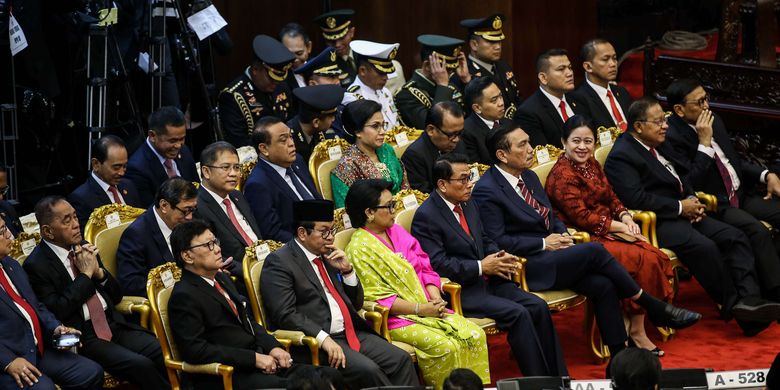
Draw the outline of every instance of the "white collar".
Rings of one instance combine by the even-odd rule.
[[[487,70],[491,73],[493,73],[494,69],[494,65],[481,60],[470,54],[469,54],[468,58],[479,65]]]
[[[300,243],[297,238],[293,240],[303,252],[309,262],[313,262],[314,259],[319,257],[321,256],[316,255],[311,252]]]
[[[200,277],[210,285],[213,287],[215,286],[215,279],[210,279],[201,275],[199,275]]]
[[[540,85],[539,89],[550,101],[556,109],[556,110],[559,109],[560,102],[563,101],[567,103],[568,106],[568,102],[566,102],[565,93],[563,98],[561,99],[558,98],[554,96],[548,92],[543,88]]]
[[[495,121],[491,121],[483,117],[475,112],[474,114],[486,124],[489,129],[492,129]]]
[[[102,189],[104,192],[108,192],[109,190],[110,185],[97,176],[93,170],[91,174],[93,178],[98,184]]]
[[[495,166],[497,169],[507,181],[508,181],[512,188],[518,187],[517,186],[520,180],[519,177],[516,177],[507,172],[501,168],[496,164]]]
[[[172,231],[162,219],[159,215],[156,207],[154,205],[152,208],[158,225],[163,235],[163,236],[167,243],[172,232]]]
[[[148,136],[146,139],[146,142],[149,147],[159,160],[161,164],[164,164],[166,158],[159,154],[155,148],[153,146],[150,141],[150,139]]]
[[[287,168],[282,167],[263,158],[260,158],[261,161],[263,161],[274,169],[277,173],[283,177],[283,178],[287,176]]]
[[[453,210],[456,205],[447,200],[438,190],[436,190],[440,197],[445,203],[448,207],[450,211],[454,212],[454,210]]]
[[[201,187],[209,193],[214,199],[217,203],[218,205],[222,205],[223,200],[229,198],[229,194],[223,198],[219,196],[219,195],[212,191],[206,186],[201,183]]]
[[[610,88],[609,87],[609,82],[607,88],[605,88],[590,81],[588,77],[586,77],[586,81],[594,91],[595,91],[597,95],[601,97],[602,96],[606,97],[607,95],[607,91],[612,89]],[[614,92],[613,95],[614,97]]]
[[[70,251],[70,250],[63,248],[44,239],[43,242],[45,242],[49,247],[62,262],[69,261],[68,258]],[[76,270],[72,271],[76,272]]]
[[[643,141],[636,137],[632,135],[633,138],[642,146],[647,150],[649,151],[651,148],[650,146],[646,145]]]
[[[364,83],[363,84],[362,80],[359,75],[358,75],[353,83],[350,87],[356,85],[358,85],[361,90],[364,89],[370,91],[374,92],[373,93],[378,95],[380,91],[384,90],[385,87],[381,88],[383,89],[376,90],[372,88],[371,88]]]
[[[422,73],[422,69],[417,69],[413,72],[422,78],[424,80],[430,84],[434,86],[436,85],[433,81],[428,78]]]

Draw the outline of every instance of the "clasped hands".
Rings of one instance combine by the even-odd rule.
[[[84,274],[90,278],[95,278],[99,280],[103,279],[105,275],[97,260],[98,250],[96,246],[89,243],[81,245],[74,245],[71,250],[75,257],[75,263],[77,270],[73,270]]]
[[[681,216],[689,220],[693,223],[701,221],[705,215],[705,206],[695,196],[691,196],[681,201],[682,209]]]
[[[513,275],[515,274],[520,266],[519,259],[518,257],[507,253],[503,250],[502,250],[484,258],[481,262],[482,272],[485,275],[491,275],[500,277],[511,281]]]
[[[256,358],[255,366],[266,374],[275,374],[280,369],[290,368],[293,361],[289,353],[285,349],[278,347],[271,349],[268,355],[257,353],[255,353],[255,360]]]

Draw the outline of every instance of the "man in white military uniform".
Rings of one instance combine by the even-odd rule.
[[[349,86],[342,102],[345,105],[359,99],[373,100],[382,106],[382,113],[389,129],[400,124],[397,110],[391,93],[386,86],[389,74],[395,72],[395,67],[392,61],[395,57],[399,46],[399,43],[385,44],[361,40],[350,41],[350,47],[355,57],[358,67],[356,80]]]

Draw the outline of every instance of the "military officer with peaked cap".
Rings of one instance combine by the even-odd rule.
[[[451,74],[468,84],[471,77],[462,48],[464,41],[446,36],[425,34],[420,36],[416,39],[422,45],[421,54],[422,67],[414,72],[411,78],[395,96],[395,102],[402,120],[405,125],[419,129],[424,129],[427,112],[432,105],[444,101],[453,101],[463,107],[463,96],[460,90],[450,82]]]
[[[322,32],[322,36],[326,41],[327,45],[334,48],[337,55],[336,62],[346,75],[341,81],[341,85],[345,88],[352,84],[355,80],[357,73],[357,63],[350,47],[350,44],[354,38],[355,28],[351,21],[355,13],[353,9],[338,9],[320,15],[313,20],[318,23]]]
[[[294,73],[302,75],[307,85],[340,85],[341,80],[348,76],[337,64],[337,55],[335,49],[331,47],[327,47],[319,54],[294,71]]]
[[[303,157],[304,161],[308,161],[315,146],[327,137],[331,137],[336,134],[332,131],[326,135],[335,119],[337,107],[343,98],[344,90],[338,85],[314,85],[294,89],[293,94],[297,98],[299,110],[297,115],[286,123],[291,130],[297,153]]]
[[[506,118],[512,118],[522,99],[521,99],[514,74],[508,63],[501,59],[502,49],[502,42],[505,38],[503,31],[504,16],[500,14],[495,14],[481,19],[468,19],[460,21],[460,25],[468,30],[468,43],[470,51],[468,58],[469,69],[473,77],[492,76],[497,86],[501,89],[504,100]]]
[[[219,111],[225,140],[237,147],[251,145],[251,134],[254,128],[255,121],[265,116],[273,115],[285,120],[289,119],[293,110],[291,94],[285,80],[295,57],[282,43],[266,35],[259,35],[254,38],[253,45],[254,58],[252,64],[245,69],[244,74],[236,79],[220,92],[219,99]]]
[[[399,43],[387,44],[361,40],[354,40],[350,45],[358,65],[358,72],[356,80],[349,86],[342,102],[345,105],[359,99],[373,100],[382,106],[382,113],[388,129],[400,124],[397,110],[391,93],[386,86],[389,74],[395,72],[395,67],[392,61],[395,57],[399,47]]]

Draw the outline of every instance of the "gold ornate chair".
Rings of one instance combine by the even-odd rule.
[[[485,174],[490,167],[489,165],[478,163],[472,163],[468,165],[470,169],[475,175],[474,183],[475,182],[481,177],[481,176]]]
[[[84,228],[84,239],[93,244],[98,248],[103,265],[112,275],[117,276],[117,269],[116,254],[121,236],[126,228],[146,210],[126,205],[114,203],[102,206],[94,210]],[[139,314],[140,325],[149,329],[149,303],[146,297],[130,296],[126,296],[114,307],[121,313],[127,315],[135,313]],[[113,226],[108,227],[109,223]]]
[[[236,190],[243,191],[243,187],[252,171],[257,164],[257,160],[252,161],[248,161],[240,164],[241,168],[240,173],[236,187]]]
[[[308,167],[311,175],[315,183],[316,188],[325,199],[333,200],[332,190],[330,178],[330,173],[338,164],[339,158],[331,158],[331,152],[333,147],[338,147],[341,153],[345,152],[351,145],[344,139],[339,138],[337,139],[327,139],[322,141],[315,146],[308,163]]]
[[[34,249],[36,245],[40,243],[41,239],[40,233],[36,232],[34,233],[20,232],[15,238],[12,243],[11,251],[9,256],[17,260],[22,265],[26,259]]]
[[[392,146],[398,159],[400,159],[407,148],[410,145],[422,135],[423,130],[418,129],[405,126],[396,126],[385,133],[384,141]]]
[[[393,196],[393,200],[397,201],[395,210],[396,218],[396,223],[402,226],[405,230],[411,234],[411,225],[416,209],[427,199],[429,195],[414,189],[410,189],[406,190],[401,190]]]
[[[172,338],[168,314],[168,301],[174,286],[181,278],[181,269],[177,267],[175,263],[166,263],[155,268],[150,271],[147,284],[147,293],[150,298],[150,304],[152,315],[152,322],[154,331],[161,345],[165,365],[172,390],[180,390],[180,384],[179,372],[222,376],[224,390],[232,390],[232,376],[234,367],[218,363],[200,364],[195,365],[182,361]]]
[[[248,293],[254,319],[259,324],[267,328],[259,280],[264,262],[267,255],[283,246],[283,244],[279,242],[271,240],[259,240],[252,245],[246,248],[243,263],[244,282]],[[269,333],[279,340],[288,340],[291,345],[307,347],[310,351],[313,365],[319,365],[319,344],[315,337],[307,336],[302,331],[282,330],[276,330]]]
[[[343,207],[334,210],[334,221],[333,228],[335,231],[337,233],[347,229],[351,228],[351,222],[348,215],[347,216],[346,211]]]

